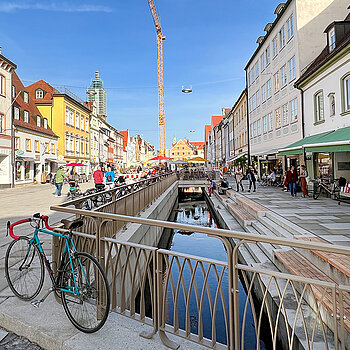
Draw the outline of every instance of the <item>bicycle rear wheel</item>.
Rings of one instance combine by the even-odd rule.
[[[82,253],[76,253],[72,259],[73,271],[69,260],[62,273],[61,284],[61,293],[64,309],[69,319],[78,330],[87,333],[92,333],[98,331],[104,324],[108,316],[110,307],[110,292],[106,276],[102,268],[95,258],[89,254],[80,252]],[[75,291],[75,284],[79,290]]]
[[[5,258],[5,275],[10,288],[17,297],[23,300],[31,300],[39,294],[43,285],[44,279],[44,264],[43,259],[36,245],[31,244],[29,237],[22,236],[17,240],[13,240],[7,250]]]
[[[321,186],[314,185],[313,194],[313,199],[315,200],[319,198],[321,191]]]

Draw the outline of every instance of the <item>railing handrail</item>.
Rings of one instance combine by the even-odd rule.
[[[284,238],[234,231],[216,228],[208,228],[200,226],[176,223],[167,221],[144,218],[117,214],[113,214],[93,211],[93,212],[80,209],[66,208],[60,205],[54,205],[50,207],[51,210],[92,217],[98,217],[103,219],[135,223],[174,229],[187,230],[207,234],[211,236],[224,237],[241,240],[247,243],[251,242],[256,243],[261,242],[287,246],[295,248],[300,248],[310,250],[317,250],[339,254],[350,255],[350,248],[330,243],[318,243],[298,240],[294,238]]]

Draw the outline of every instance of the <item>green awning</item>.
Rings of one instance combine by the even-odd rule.
[[[348,127],[339,129],[315,135],[309,136],[290,145],[279,151],[279,154],[282,155],[303,154],[304,148],[306,152],[335,152],[350,151],[350,127]]]

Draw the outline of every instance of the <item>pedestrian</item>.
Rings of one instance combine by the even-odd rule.
[[[55,183],[56,188],[55,197],[61,197],[61,193],[63,184],[63,182],[66,178],[67,181],[68,179],[65,174],[63,170],[63,166],[59,166],[59,168],[56,174]]]
[[[297,171],[293,165],[291,168],[291,178],[290,187],[291,195],[296,197],[297,193],[297,184],[296,186],[298,179],[298,175]]]
[[[300,174],[300,182],[303,195],[304,198],[308,196],[307,182],[306,179],[308,176],[307,170],[306,169],[304,165],[301,165]]]
[[[249,181],[249,188],[248,192],[250,192],[253,185],[253,192],[256,192],[256,179],[255,175],[256,173],[254,168],[252,167],[254,166],[249,166],[247,170],[247,177]]]
[[[209,196],[211,196],[211,195],[216,188],[216,184],[214,180],[211,180],[211,182],[209,188]]]
[[[99,165],[93,174],[93,176],[96,190],[97,189],[101,189],[101,188],[103,184],[103,174]]]
[[[285,179],[284,184],[285,188],[283,190],[287,191],[291,191],[290,187],[292,176],[292,174],[290,168],[288,167],[285,175]]]
[[[243,176],[243,171],[241,166],[239,165],[238,165],[235,172],[235,176],[237,187],[237,192],[239,192],[239,185],[241,186],[241,190],[244,191],[244,190],[241,180],[242,182]]]
[[[111,170],[111,167],[108,167],[108,171],[105,174],[106,182],[106,186],[110,189],[112,189],[114,186],[115,177],[115,173]]]
[[[276,175],[274,170],[273,168],[270,174],[269,174],[267,178],[268,179],[268,183],[271,187],[272,186],[275,184],[276,180]]]

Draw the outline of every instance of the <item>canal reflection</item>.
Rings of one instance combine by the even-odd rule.
[[[174,251],[227,262],[227,254],[223,244],[219,239],[205,235],[207,234],[189,231],[182,231],[175,229],[164,233],[163,238],[163,247]],[[203,295],[204,300],[202,314],[203,320],[203,336],[207,338],[212,338],[212,320],[210,307],[217,293],[218,277],[223,272],[221,281],[222,291],[222,295],[217,298],[217,307],[214,319],[216,327],[216,341],[220,343],[227,344],[227,331],[224,314],[224,304],[228,307],[228,282],[227,269],[221,266],[217,266],[217,271],[210,270],[207,277],[208,278],[209,294],[206,286]],[[190,315],[188,315],[191,328],[191,333],[198,334],[198,319],[199,317],[197,301],[195,295],[195,288],[192,287],[191,296],[189,301],[186,300],[183,289],[185,285],[187,292],[191,282],[191,269],[187,264],[181,274],[181,265],[173,263],[171,269],[171,274],[174,279],[174,285],[176,286],[179,276],[182,276],[181,287],[177,289],[179,294],[177,298],[178,322],[180,328],[185,330],[186,310],[186,301],[189,305]],[[179,203],[173,212],[172,221],[179,223],[203,226],[213,228],[217,227],[215,220],[205,201],[192,201],[186,197],[185,202]],[[253,318],[250,306],[245,319],[245,349],[256,349],[256,339]],[[166,323],[174,325],[174,291],[168,288],[167,318]],[[203,288],[203,283],[206,277],[203,273],[203,269],[199,269],[195,276],[199,295],[201,295]],[[246,298],[246,294],[243,287],[240,282],[239,288],[240,304],[240,317],[242,321]],[[263,343],[260,341],[260,349],[266,349]],[[204,270],[207,271],[208,264],[204,264]],[[168,275],[169,271],[165,271],[164,276]],[[221,300],[222,296],[224,303]]]

